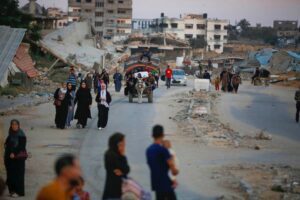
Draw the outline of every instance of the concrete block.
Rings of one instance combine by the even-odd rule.
[[[210,81],[207,79],[195,79],[194,82],[194,89],[197,91],[210,91]]]

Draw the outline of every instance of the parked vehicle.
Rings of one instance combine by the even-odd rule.
[[[172,85],[180,85],[187,86],[187,77],[184,70],[180,69],[173,69],[173,76],[171,82]]]

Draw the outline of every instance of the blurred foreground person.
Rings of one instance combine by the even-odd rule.
[[[24,180],[25,174],[25,161],[28,157],[26,149],[26,137],[24,133],[20,127],[19,121],[14,119],[10,122],[9,134],[5,142],[5,151],[4,160],[7,176],[7,181],[6,181],[9,191],[11,197],[25,196]]]
[[[0,177],[0,200],[3,195],[6,188],[6,185],[4,180]]]
[[[156,200],[177,200],[174,188],[174,183],[169,176],[169,170],[175,177],[179,172],[175,165],[174,160],[168,149],[163,146],[164,138],[164,131],[163,126],[157,125],[153,127],[153,131],[152,136],[155,142],[147,149],[146,154],[147,158],[147,162],[149,166],[151,174],[151,181],[152,189],[156,194]]]
[[[296,108],[296,122],[299,123],[300,108],[300,86],[298,92],[297,90],[295,94]]]
[[[90,200],[90,194],[88,192],[84,191],[84,185],[85,183],[83,177],[80,177],[78,181],[78,185],[75,189],[75,198],[72,199],[75,200]]]
[[[74,189],[79,185],[78,181],[81,176],[81,172],[79,164],[79,162],[76,157],[70,154],[66,154],[57,159],[56,163],[55,164],[55,170],[56,176],[55,180],[50,183],[41,189],[36,199],[37,200],[71,200],[73,193]]]
[[[130,168],[128,164],[127,159],[125,155],[125,148],[126,144],[124,135],[120,133],[116,133],[110,137],[109,140],[109,146],[107,152],[106,150],[104,161],[105,161],[106,177],[104,192],[103,196],[103,200],[121,199],[122,193],[122,180],[123,178],[127,178],[128,173],[129,175]]]

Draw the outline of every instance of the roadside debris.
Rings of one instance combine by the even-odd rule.
[[[272,136],[261,131],[260,133],[255,136],[244,136],[239,133],[235,131],[228,125],[221,123],[217,116],[215,108],[215,104],[217,100],[220,95],[219,93],[211,93],[202,91],[200,92],[190,91],[190,92],[179,95],[179,99],[175,101],[182,109],[173,117],[171,117],[177,124],[183,134],[191,135],[194,137],[194,141],[200,143],[211,146],[223,147],[242,148],[246,148],[260,150],[261,146],[265,146],[267,141],[272,139]]]
[[[218,199],[259,199],[263,200],[276,199],[300,199],[300,169],[292,168],[291,166],[277,165],[247,165],[223,166],[221,169],[214,172],[215,176],[217,175],[221,178],[217,179],[221,185],[233,191],[239,197],[235,198],[231,198],[223,196]]]

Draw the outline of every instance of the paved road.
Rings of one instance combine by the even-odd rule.
[[[150,190],[150,179],[148,166],[146,165],[145,150],[152,141],[151,136],[151,129],[159,117],[157,114],[157,102],[167,93],[172,93],[164,88],[161,88],[155,91],[154,103],[150,104],[146,103],[147,99],[144,99],[145,103],[141,104],[133,103],[132,104],[128,103],[128,99],[119,94],[114,95],[109,115],[110,115],[108,127],[104,130],[100,131],[96,129],[97,125],[97,119],[94,119],[90,125],[91,129],[87,130],[87,134],[81,148],[80,155],[82,167],[87,181],[87,187],[90,192],[91,190],[92,199],[100,199],[103,191],[105,177],[105,173],[103,163],[103,157],[104,153],[107,148],[107,142],[110,135],[116,132],[121,132],[126,135],[128,160],[131,167],[131,171],[130,176],[136,179],[146,188]],[[190,88],[185,88],[176,89],[177,92],[187,90]],[[97,116],[95,112],[93,116]]]
[[[247,133],[250,129],[252,134],[256,131],[260,130],[264,130],[271,133],[276,136],[285,138],[289,140],[300,141],[300,124],[295,124],[295,114],[296,108],[294,99],[295,89],[278,87],[273,86],[269,87],[256,87],[246,84],[240,88],[240,92],[236,95],[228,94],[223,95],[219,108],[220,113],[223,120],[229,122],[234,126],[237,125],[239,129],[243,129],[242,133]]]
[[[107,147],[107,141],[109,136],[113,133],[119,131],[126,134],[127,142],[127,153],[132,172],[130,176],[136,179],[146,188],[150,191],[150,183],[149,172],[145,158],[145,150],[151,142],[151,129],[154,124],[160,123],[166,126],[166,131],[176,146],[175,149],[180,160],[180,164],[181,174],[179,178],[180,186],[177,190],[179,198],[185,200],[213,199],[224,194],[231,193],[218,185],[216,181],[211,180],[211,174],[214,169],[222,166],[243,163],[277,163],[282,164],[300,165],[299,149],[298,140],[300,139],[298,134],[296,134],[300,127],[293,122],[294,103],[292,100],[293,90],[288,89],[278,90],[271,87],[266,89],[258,87],[254,88],[244,85],[242,86],[240,94],[236,95],[230,94],[226,94],[222,95],[218,108],[222,121],[230,123],[232,127],[244,134],[254,134],[261,129],[266,129],[277,137],[272,142],[276,148],[255,151],[250,149],[221,149],[212,147],[208,147],[194,143],[192,138],[187,138],[186,136],[172,135],[176,128],[175,124],[169,118],[172,114],[172,106],[169,106],[170,99],[177,98],[175,94],[190,90],[192,83],[187,87],[174,88],[168,91],[164,88],[158,89],[155,93],[155,100],[154,104],[145,103],[141,104],[134,103],[130,104],[126,98],[119,94],[113,96],[114,100],[111,107],[110,113],[109,126],[104,131],[98,131],[96,128],[97,119],[93,120],[83,142],[80,153],[81,162],[84,174],[87,181],[87,189],[91,192],[93,200],[100,199],[104,185],[105,175],[103,163],[103,155]]]

